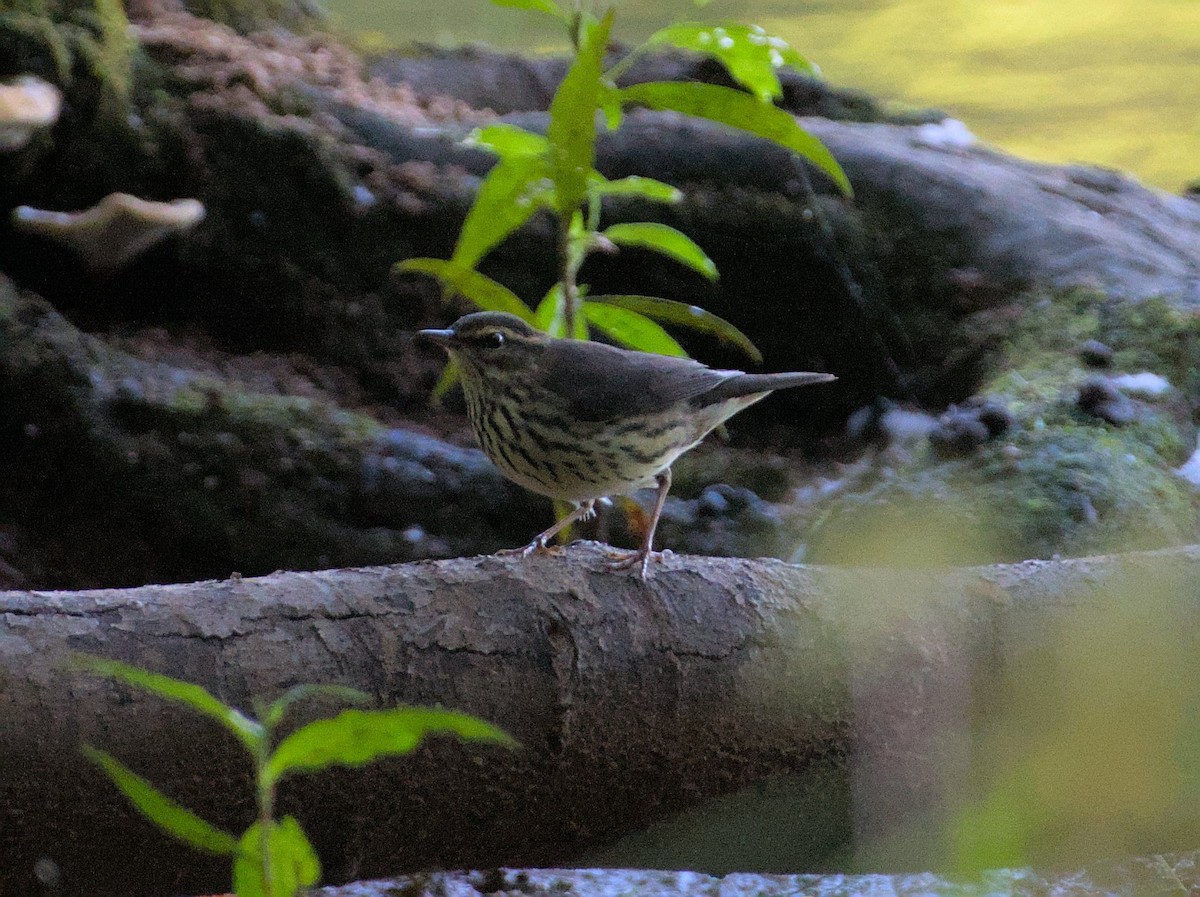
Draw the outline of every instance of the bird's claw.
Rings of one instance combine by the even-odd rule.
[[[606,566],[611,570],[616,571],[633,569],[640,566],[639,575],[643,581],[649,578],[652,560],[662,557],[660,553],[642,549],[626,553],[607,552],[608,561]]]
[[[518,557],[525,558],[534,555],[545,555],[557,553],[557,549],[551,547],[541,540],[534,540],[534,541],[522,547],[509,549],[502,549],[495,552],[495,556],[506,557]]]

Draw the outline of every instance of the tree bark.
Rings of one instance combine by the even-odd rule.
[[[191,854],[141,820],[77,752],[82,741],[102,746],[214,824],[239,832],[253,819],[247,760],[216,727],[158,699],[66,669],[70,651],[118,658],[201,684],[223,700],[246,709],[298,682],[345,683],[371,692],[382,703],[438,704],[476,714],[503,727],[521,743],[517,751],[436,741],[408,758],[296,780],[283,793],[281,812],[296,812],[323,858],[327,882],[432,867],[558,864],[629,831],[750,783],[804,771],[817,758],[857,756],[844,770],[856,799],[852,818],[859,838],[880,841],[912,817],[943,811],[956,793],[970,702],[984,675],[991,682],[1023,664],[1067,615],[1160,580],[1179,592],[1179,614],[1195,614],[1200,546],[1146,554],[957,570],[935,573],[800,567],[769,561],[668,557],[648,582],[606,570],[602,548],[585,543],[562,556],[521,560],[490,557],[121,590],[1,593],[0,661],[4,682],[0,707],[0,893],[31,892],[33,865],[42,858],[54,863],[66,893],[129,895],[218,889],[228,883],[226,861]]]

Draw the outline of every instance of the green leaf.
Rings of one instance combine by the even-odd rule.
[[[321,685],[301,684],[291,688],[271,704],[264,716],[263,722],[269,729],[277,726],[291,706],[300,701],[315,697],[324,697],[347,703],[367,703],[371,701],[371,696],[362,691],[351,687],[338,685]]]
[[[236,709],[224,704],[200,686],[146,670],[118,661],[82,654],[75,656],[75,663],[84,670],[113,679],[185,705],[217,721],[238,737],[249,750],[256,751],[264,736],[263,727]]]
[[[566,333],[562,302],[562,288],[561,283],[556,283],[547,293],[536,309],[533,325],[551,336],[559,338],[565,337]]]
[[[616,180],[608,180],[597,173],[590,187],[591,192],[600,196],[621,196],[634,195],[644,197],[651,200],[672,203],[680,201],[683,195],[680,190],[669,184],[651,178],[638,176],[629,176]]]
[[[567,16],[550,0],[491,0],[492,4],[503,7],[543,12],[565,21]]]
[[[596,132],[596,113],[601,104],[603,64],[615,11],[610,8],[602,20],[581,23],[579,50],[550,105],[547,136],[551,144],[551,176],[554,182],[559,213],[565,214],[575,210],[584,200],[589,176],[594,168]]]
[[[852,189],[842,168],[819,140],[803,130],[791,114],[735,89],[707,84],[688,82],[650,82],[625,87],[622,92],[626,101],[640,103],[654,109],[668,109],[721,123],[771,140],[796,152],[829,175],[847,196],[852,196]]]
[[[548,292],[539,305],[535,317],[534,325],[555,338],[563,338],[568,337],[565,310],[565,304],[562,299],[562,283],[556,283]],[[586,321],[580,312],[574,319],[574,331],[571,338],[586,340],[588,336]]]
[[[466,714],[423,708],[398,708],[373,711],[347,710],[332,719],[318,720],[301,728],[284,739],[267,763],[264,776],[269,784],[290,773],[315,771],[332,765],[360,766],[382,757],[410,753],[426,734],[451,733],[464,739],[492,741],[511,746],[515,743],[499,729]]]
[[[432,396],[435,404],[439,404],[448,391],[457,383],[460,378],[461,372],[458,362],[451,357],[447,363],[432,391]]]
[[[582,311],[588,322],[618,342],[630,348],[641,351],[686,358],[686,352],[660,325],[640,314],[617,306],[585,301],[582,305]]]
[[[462,268],[472,268],[491,250],[553,199],[544,157],[532,155],[519,155],[501,159],[491,170],[482,182],[461,229],[451,261]]]
[[[487,149],[504,158],[519,156],[544,155],[549,152],[550,144],[545,136],[508,124],[501,123],[476,129],[466,138],[465,143]]]
[[[141,813],[163,830],[200,851],[218,855],[231,855],[237,850],[237,843],[232,835],[218,829],[173,801],[154,787],[149,781],[135,773],[106,752],[85,744],[82,749],[85,756],[102,770]]]
[[[267,840],[270,856],[271,881],[269,887],[263,876],[263,839],[261,823],[256,822],[247,830],[238,843],[236,856],[233,866],[233,888],[238,897],[293,897],[303,888],[311,887],[318,882],[321,872],[319,860],[312,846],[295,818],[289,815],[271,824]]]
[[[762,363],[762,355],[749,338],[731,323],[697,306],[661,298],[636,295],[607,295],[589,297],[589,302],[615,306],[639,313],[660,322],[686,327],[696,331],[709,334],[741,350],[756,363]]]
[[[482,310],[508,312],[528,321],[532,321],[533,313],[517,295],[494,280],[470,268],[464,268],[451,261],[431,258],[413,258],[396,264],[393,269],[398,272],[414,272],[427,274],[438,278],[447,286],[472,301]]]
[[[665,27],[654,33],[646,43],[651,46],[665,44],[711,56],[721,62],[733,79],[745,87],[763,103],[782,97],[782,91],[776,70],[788,66],[811,75],[817,75],[815,67],[782,39],[768,34],[758,25],[748,26],[736,23],[709,24],[701,23],[680,23]]]
[[[623,120],[624,113],[622,105],[622,96],[620,90],[607,79],[603,81],[598,101],[598,105],[604,116],[607,129],[613,132],[619,128]]]
[[[642,247],[668,256],[692,268],[712,280],[718,277],[716,265],[690,237],[667,225],[648,222],[615,224],[604,230],[601,234],[618,245]]]

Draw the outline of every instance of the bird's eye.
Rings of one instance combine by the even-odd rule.
[[[481,341],[485,348],[500,348],[505,343],[505,338],[503,333],[498,331],[487,334]]]

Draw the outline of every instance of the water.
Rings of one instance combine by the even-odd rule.
[[[753,21],[780,35],[820,65],[830,80],[915,106],[940,108],[964,120],[979,137],[1023,156],[1047,161],[1092,163],[1129,171],[1148,183],[1173,190],[1200,179],[1200,2],[1196,0],[735,0],[715,2],[701,10],[679,0],[642,0],[619,5],[617,35],[633,42],[669,21],[696,18]],[[445,45],[476,42],[523,50],[562,49],[565,42],[548,17],[495,7],[486,0],[326,0],[337,22],[389,46],[420,40]]]

